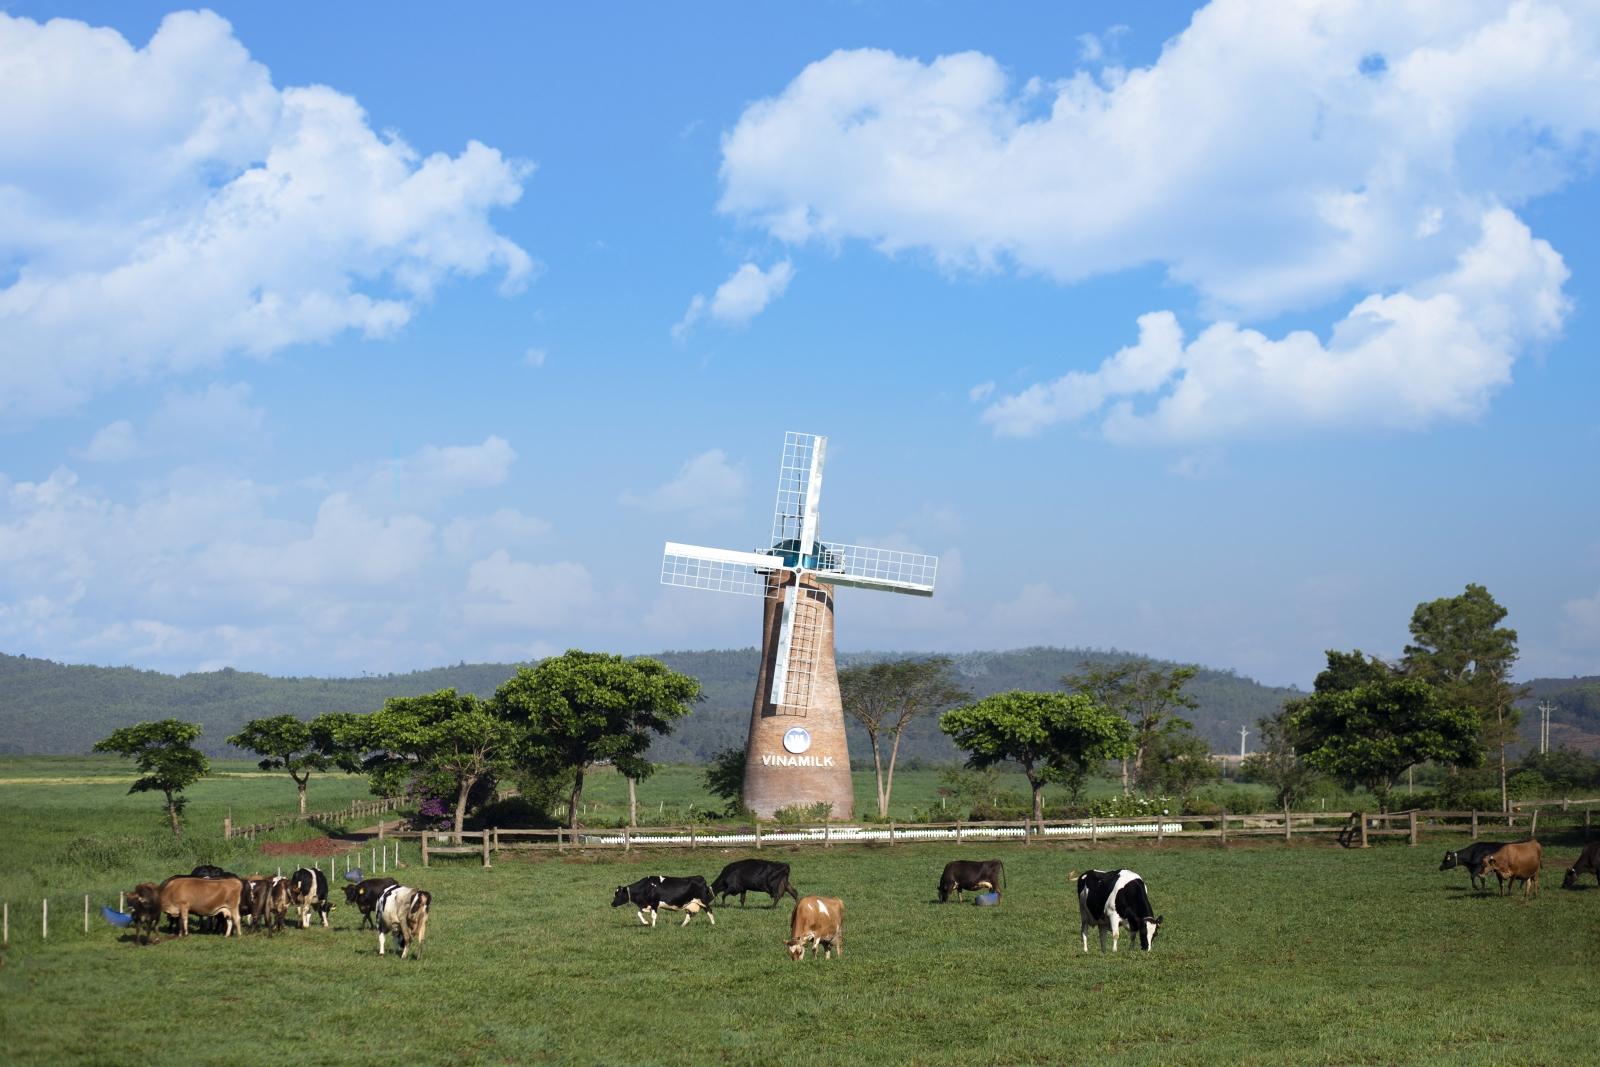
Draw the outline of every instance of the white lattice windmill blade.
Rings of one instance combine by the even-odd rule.
[[[667,542],[663,556],[661,580],[665,585],[759,596],[768,595],[767,575],[782,562],[769,554],[703,547]]]
[[[928,597],[933,594],[937,573],[938,557],[896,550],[823,542],[816,572],[817,579],[828,584],[901,593]]]

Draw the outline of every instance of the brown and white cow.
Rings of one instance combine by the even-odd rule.
[[[791,922],[791,936],[785,942],[790,958],[796,962],[805,958],[807,947],[811,948],[814,957],[819,950],[825,959],[830,957],[830,953],[842,957],[844,906],[841,899],[809,895],[798,900]]]
[[[178,917],[179,937],[187,936],[189,916],[218,916],[225,919],[224,936],[240,934],[241,902],[243,882],[235,878],[218,879],[198,878],[191,876],[174,876],[163,882],[158,889],[158,904],[161,913]]]
[[[149,944],[160,940],[156,933],[162,915],[159,896],[160,888],[156,883],[146,882],[139,884],[127,893],[127,909],[132,916],[136,939],[141,943]]]
[[[423,890],[396,884],[383,889],[374,908],[377,918],[380,956],[385,955],[386,934],[393,932],[402,945],[401,956],[403,960],[415,945],[420,957],[420,948],[425,936],[432,895]]]
[[[1530,840],[1506,844],[1489,856],[1486,863],[1486,869],[1494,873],[1499,881],[1502,893],[1509,894],[1519,879],[1524,883],[1524,896],[1537,895],[1540,867],[1542,860],[1542,848],[1537,841]]]

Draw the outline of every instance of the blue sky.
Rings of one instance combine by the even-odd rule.
[[[1595,160],[1600,126],[1600,12],[1575,2],[1305,5],[1239,0],[1208,5],[843,3],[786,10],[768,5],[480,6],[446,18],[427,5],[219,5],[206,14],[136,3],[5,4],[0,13],[0,649],[74,662],[339,675],[536,656],[578,645],[622,651],[749,646],[759,631],[749,600],[658,586],[663,540],[754,549],[768,530],[783,431],[829,435],[824,536],[940,555],[940,589],[932,601],[844,590],[837,612],[841,648],[965,650],[1047,644],[1123,648],[1305,686],[1329,647],[1398,654],[1415,604],[1484,582],[1521,634],[1523,676],[1600,672],[1600,543]]]

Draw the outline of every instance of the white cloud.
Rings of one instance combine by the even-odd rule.
[[[746,490],[746,480],[743,468],[730,463],[725,452],[720,449],[711,449],[692,458],[684,464],[673,479],[644,494],[623,493],[619,499],[623,505],[656,512],[689,512],[705,517],[724,517],[742,503]]]
[[[525,350],[523,361],[527,366],[538,368],[544,366],[548,354],[546,349],[538,347],[530,347]]]
[[[127,420],[116,420],[96,432],[82,452],[84,458],[94,462],[120,462],[137,457],[144,452],[133,424]]]
[[[91,394],[120,384],[217,364],[232,354],[264,356],[292,344],[327,340],[348,329],[379,337],[401,327],[446,277],[498,271],[513,288],[532,272],[528,255],[490,227],[488,213],[517,201],[526,169],[473,141],[458,155],[420,156],[399,138],[375,133],[355,100],[323,86],[277,89],[265,67],[251,59],[226,22],[208,11],[168,15],[145,48],[136,48],[113,31],[62,18],[45,23],[0,15],[0,262],[16,264],[16,277],[0,291],[0,416],[17,419],[70,409]]]
[[[1569,306],[1561,290],[1568,273],[1559,255],[1504,208],[1486,213],[1479,242],[1462,253],[1452,270],[1397,292],[1363,299],[1334,327],[1327,343],[1303,330],[1277,340],[1230,322],[1214,323],[1187,343],[1174,315],[1163,311],[1139,317],[1139,341],[1108,358],[1094,372],[1074,372],[995,402],[982,415],[1002,435],[1028,435],[1049,425],[1106,411],[1101,427],[1116,442],[1197,442],[1235,436],[1355,426],[1413,430],[1446,419],[1468,419],[1484,411],[1493,392],[1510,382],[1512,365],[1526,345],[1555,335]],[[1132,398],[1155,397],[1148,410],[1136,410]]]
[[[508,477],[516,453],[507,440],[491,434],[479,445],[455,446],[426,445],[407,457],[383,464],[367,482],[366,495],[371,500],[386,500],[407,507],[428,507],[448,497],[467,491],[501,485]]]
[[[467,580],[469,598],[463,614],[474,625],[497,627],[547,627],[573,624],[584,619],[599,601],[588,569],[579,563],[568,561],[534,564],[513,559],[502,549],[471,565]]]
[[[980,402],[988,398],[996,390],[996,384],[993,380],[988,380],[972,387],[969,391],[969,399],[973,402]]]
[[[214,383],[202,389],[170,391],[142,431],[129,420],[117,420],[98,431],[81,453],[84,458],[96,462],[118,462],[165,453],[206,453],[226,445],[247,445],[260,441],[265,431],[265,409],[252,403],[249,385]]]
[[[889,255],[919,251],[947,270],[1036,272],[1064,283],[1154,263],[1196,291],[1213,324],[1187,345],[1175,325],[1141,319],[1142,339],[1099,370],[1028,391],[990,418],[1007,433],[1094,411],[1132,375],[1182,375],[1155,415],[1113,414],[1106,431],[1127,438],[1191,438],[1285,426],[1309,412],[1312,426],[1338,424],[1350,413],[1367,425],[1414,425],[1477,414],[1521,351],[1560,326],[1564,269],[1549,246],[1528,239],[1509,209],[1587,172],[1600,125],[1600,22],[1579,5],[1543,0],[1449,4],[1363,0],[1332,6],[1261,0],[1214,0],[1145,68],[1074,72],[1063,80],[1015,85],[993,57],[971,52],[924,61],[875,50],[839,51],[808,66],[777,95],[750,105],[724,140],[721,210],[790,243],[861,240]],[[1272,339],[1237,323],[1343,300],[1354,306],[1325,346],[1307,333]],[[1523,273],[1502,271],[1506,295],[1472,286],[1490,272],[1467,259],[1512,250]],[[1329,387],[1325,403],[1306,395],[1322,379]]]
[[[480,558],[497,549],[523,547],[536,541],[550,531],[552,525],[542,518],[526,515],[514,509],[502,508],[489,515],[480,517],[459,517],[451,520],[440,533],[443,546],[451,556]]]
[[[753,263],[745,263],[719,286],[709,301],[700,293],[693,297],[683,317],[672,329],[673,337],[681,340],[706,315],[724,326],[743,327],[785,291],[793,275],[792,263],[785,259],[764,272]]]

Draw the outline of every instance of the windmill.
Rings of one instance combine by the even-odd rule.
[[[827,439],[822,436],[790,432],[785,435],[770,547],[752,551],[716,549],[669,542],[664,546],[662,584],[755,596],[764,600],[762,653],[747,745],[743,804],[759,815],[771,816],[778,808],[830,803],[834,818],[853,817],[853,793],[834,653],[833,587],[842,586],[931,597],[936,577],[937,556],[819,541],[818,512]]]

